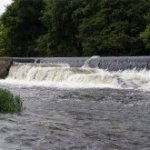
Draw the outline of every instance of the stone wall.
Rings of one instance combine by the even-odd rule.
[[[6,78],[9,72],[9,70],[13,62],[13,59],[11,58],[5,58],[7,57],[3,58],[5,57],[0,57],[0,79],[2,79]]]

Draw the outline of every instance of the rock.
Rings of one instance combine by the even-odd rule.
[[[13,59],[8,57],[0,57],[0,79],[2,79],[6,78],[9,72],[9,70],[13,62]]]

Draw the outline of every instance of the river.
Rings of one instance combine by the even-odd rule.
[[[0,87],[3,88],[8,89],[13,93],[20,96],[23,101],[23,105],[24,109],[22,113],[13,115],[7,114],[0,114],[0,150],[136,150],[149,150],[150,146],[150,107],[149,76],[148,77],[149,71],[145,70],[138,71],[134,70],[131,70],[111,72],[99,69],[83,68],[71,68],[66,65],[53,66],[29,64],[15,64],[11,69],[7,79],[0,81]]]

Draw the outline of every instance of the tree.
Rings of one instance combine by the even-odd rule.
[[[140,33],[140,37],[143,42],[145,45],[145,53],[149,55],[150,53],[150,13],[149,13],[145,16],[146,22],[147,20],[147,25],[144,31]]]
[[[12,56],[84,56],[99,55],[103,56],[114,55],[118,56],[123,55],[144,55],[149,54],[148,52],[150,48],[149,41],[150,27],[150,14],[150,2],[146,0],[79,0],[13,0],[13,3],[7,8],[6,12],[2,15],[1,20],[0,35],[1,39],[0,44],[0,50]]]
[[[7,36],[6,34],[7,40],[5,41],[6,43],[6,47],[5,48],[11,56],[30,56],[34,55],[34,49],[36,41],[36,40],[41,33],[42,33],[43,27],[43,26],[39,18],[41,15],[41,10],[43,9],[44,5],[43,0],[13,0],[13,3],[9,6],[7,8],[6,12],[1,16],[2,23],[7,30]]]
[[[8,40],[6,38],[6,29],[5,29],[3,24],[0,22],[0,56],[6,56],[7,54],[6,50],[5,49],[6,45],[5,44],[6,42],[4,41]]]
[[[103,55],[138,55],[143,53],[144,44],[143,43],[139,38],[139,33],[145,28],[146,24],[146,22],[144,16],[148,11],[149,13],[150,4],[148,1],[144,0],[125,0],[127,1],[119,0],[104,0],[98,1],[94,0],[90,2],[94,4],[89,4],[87,7],[83,8],[82,12],[87,13],[79,26],[79,38],[82,43],[83,47],[84,55],[96,55],[94,54]],[[98,11],[93,11],[93,10],[97,10]]]
[[[82,48],[81,43],[77,40],[76,36],[77,32],[77,27],[73,19],[73,13],[76,8],[80,5],[81,0],[69,0],[58,0],[60,1],[52,0],[46,0],[46,7],[44,11],[42,19],[44,24],[47,29],[46,33],[42,36],[39,38],[38,43],[37,49],[39,52],[43,51],[42,54],[45,54],[51,56],[82,56]]]

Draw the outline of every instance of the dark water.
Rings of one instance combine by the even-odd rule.
[[[102,89],[61,89],[53,88],[31,87],[16,87],[8,85],[8,86],[1,85],[1,87],[10,89],[13,93],[18,95],[22,98],[25,109],[20,115],[0,115],[0,150],[150,150],[150,93],[146,92],[130,90]]]

